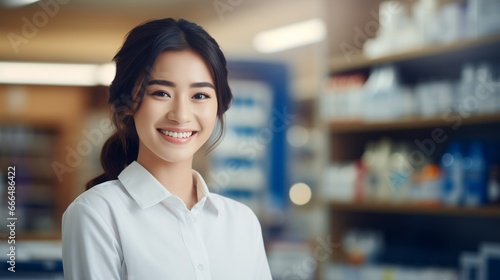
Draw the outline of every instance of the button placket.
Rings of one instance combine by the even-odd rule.
[[[206,257],[202,257],[206,255],[205,248],[199,230],[197,222],[198,217],[186,208],[180,208],[180,216],[179,223],[183,237],[186,248],[190,256],[192,262],[196,271],[196,279],[203,280],[207,279],[207,280],[211,279],[210,274],[208,263]]]
[[[199,248],[201,254],[198,256],[199,262],[197,266],[199,272],[203,275],[204,279],[211,279],[210,272],[210,267],[206,249],[202,232],[204,232],[199,228],[204,224],[200,222],[204,219],[203,218],[202,216],[200,221],[200,217],[201,213],[197,213],[200,214],[200,215],[193,215],[192,218],[199,223],[192,222],[195,229],[193,232],[197,241]]]

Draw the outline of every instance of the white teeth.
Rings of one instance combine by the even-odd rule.
[[[163,134],[167,135],[174,138],[187,138],[191,136],[192,134],[192,132],[176,132],[168,131],[160,129],[159,131]]]

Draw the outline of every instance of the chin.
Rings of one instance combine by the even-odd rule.
[[[164,153],[161,155],[157,156],[164,161],[166,162],[173,163],[179,163],[189,161],[193,159],[194,153],[186,153],[178,151],[174,151],[176,152]]]

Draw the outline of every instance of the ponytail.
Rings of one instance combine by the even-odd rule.
[[[101,151],[100,160],[104,173],[90,180],[86,185],[87,190],[98,184],[111,180],[115,180],[122,171],[127,166],[132,162],[137,159],[139,142],[134,123],[132,117],[127,116],[127,119],[124,123],[126,127],[121,129],[119,125],[117,125],[118,132],[116,132],[105,142]]]

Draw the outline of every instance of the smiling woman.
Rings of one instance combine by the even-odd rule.
[[[100,155],[104,173],[90,181],[87,186],[88,190],[75,199],[62,217],[63,261],[65,279],[184,279],[228,279],[268,280],[271,276],[265,253],[260,224],[252,211],[246,205],[210,192],[202,177],[192,169],[193,156],[208,140],[217,122],[223,125],[223,114],[229,107],[232,97],[227,78],[226,61],[215,40],[200,27],[186,20],[162,19],[145,23],[135,28],[129,33],[123,46],[114,58],[116,65],[116,75],[111,85],[109,102],[112,107],[116,133],[107,140]]]
[[[166,52],[160,54],[153,69],[140,107],[134,115],[134,120],[140,140],[138,157],[137,161],[153,173],[157,172],[159,176],[165,172],[161,166],[167,163],[184,164],[190,167],[194,154],[209,138],[215,125],[217,116],[217,99],[212,77],[208,67],[200,55],[191,50]],[[185,198],[188,208],[192,206],[195,199]]]

